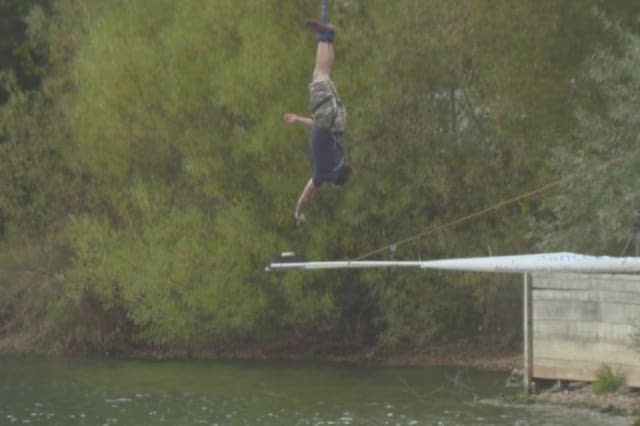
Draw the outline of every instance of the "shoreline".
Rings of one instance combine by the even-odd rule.
[[[619,414],[632,416],[640,416],[640,395],[640,389],[633,389],[623,388],[616,392],[598,395],[594,393],[591,387],[591,383],[583,382],[570,382],[566,388],[560,389],[555,385],[550,388],[535,394],[528,395],[527,399],[535,403],[547,403],[557,405],[586,408],[605,413]],[[640,426],[640,417],[638,417],[634,425]]]

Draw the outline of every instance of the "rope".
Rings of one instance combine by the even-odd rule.
[[[321,5],[321,21],[325,23],[328,23],[329,19],[328,18],[329,1],[327,0],[322,0]]]
[[[365,259],[382,252],[391,249],[395,252],[399,246],[404,245],[418,240],[426,236],[455,226],[500,209],[504,207],[552,190],[564,183],[568,183],[581,177],[603,171],[612,165],[623,161],[630,158],[640,156],[640,149],[610,159],[591,169],[587,169],[570,174],[562,179],[551,182],[512,198],[501,201],[493,205],[443,224],[430,225],[421,232],[406,238],[364,254],[352,260],[360,260]]]
[[[625,255],[627,250],[629,247],[634,237],[632,234],[628,239],[620,255],[621,257]]]

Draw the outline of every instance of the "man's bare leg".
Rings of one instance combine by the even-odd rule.
[[[321,0],[321,8],[320,21],[318,26],[315,22],[311,24],[312,28],[316,33],[316,37],[318,41],[316,58],[316,62],[313,74],[313,82],[325,81],[330,79],[330,73],[333,66],[335,57],[334,54],[333,41],[335,33],[335,27],[329,23],[329,0]]]
[[[324,81],[330,79],[330,73],[334,63],[335,58],[333,42],[335,34],[335,27],[332,25],[321,20],[312,19],[307,21],[308,26],[316,35],[316,39],[318,40],[315,66],[313,74],[313,82]]]
[[[330,79],[330,75],[335,59],[333,42],[320,41],[317,45],[316,60],[313,75],[313,83],[328,80]]]

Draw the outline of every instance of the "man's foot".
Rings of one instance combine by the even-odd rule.
[[[306,21],[306,25],[315,33],[335,33],[335,26],[329,23],[323,22],[317,19],[310,19]]]

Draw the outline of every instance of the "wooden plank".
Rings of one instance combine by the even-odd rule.
[[[535,281],[534,292],[538,289],[545,288],[560,288],[566,290],[587,290],[614,289],[618,291],[623,291],[636,292],[640,291],[640,276],[627,274],[590,274],[568,273],[564,274],[544,273],[536,273],[534,277]]]
[[[620,304],[633,305],[640,307],[640,284],[637,291],[623,291],[615,288],[603,289],[578,290],[574,289],[551,289],[547,288],[543,289],[534,289],[533,300],[540,301],[563,301],[600,302]]]
[[[630,346],[635,329],[632,324],[615,324],[599,322],[562,321],[556,320],[542,320],[536,319],[535,324],[535,330],[534,343],[538,340],[553,339],[553,338],[579,342],[609,342],[623,345]]]
[[[533,367],[534,369],[534,376],[537,378],[556,380],[583,381],[594,381],[596,378],[596,370],[592,370],[591,366],[583,367],[576,363],[568,363],[563,365],[556,363],[535,363]],[[627,369],[610,364],[617,372],[619,367],[624,377],[628,386],[636,388],[640,387],[640,374],[637,369]]]
[[[563,339],[534,339],[535,351],[535,359],[554,359],[559,361],[564,360],[568,362],[590,362],[594,364],[594,369],[596,369],[603,363],[613,363],[633,367],[640,368],[640,353],[632,347],[613,343],[597,342],[574,342]]]
[[[533,356],[532,377],[568,380],[594,380],[597,371],[603,363],[623,372],[629,386],[640,387],[640,350],[633,338],[640,325],[640,275],[609,275],[535,273],[532,293],[533,313]]]
[[[574,380],[594,380],[597,371],[604,362],[616,370],[621,370],[625,376],[628,385],[634,387],[640,387],[640,353],[629,346],[598,342],[594,343],[586,342],[579,343],[562,339],[534,339],[535,351],[533,370],[533,376],[539,378]]]
[[[550,300],[539,301],[534,298],[534,306],[533,315],[538,320],[584,321],[585,322],[602,322],[616,324],[630,324],[640,320],[640,305],[617,304],[606,302],[590,302],[563,300],[554,301]]]

